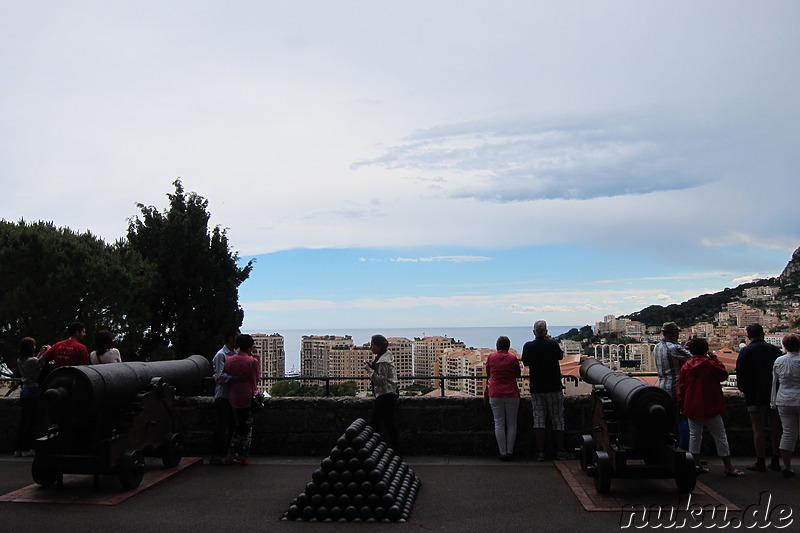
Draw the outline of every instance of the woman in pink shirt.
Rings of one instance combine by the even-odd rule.
[[[260,365],[257,357],[252,354],[254,343],[252,336],[245,334],[238,336],[236,340],[238,351],[227,358],[223,371],[233,377],[229,383],[229,401],[234,413],[234,427],[225,464],[234,464],[247,465],[252,437],[252,400],[258,392],[257,386],[260,375]]]
[[[495,426],[495,433],[501,461],[509,461],[513,459],[513,453],[517,432],[517,417],[520,393],[518,388],[517,379],[521,374],[520,364],[516,356],[509,353],[510,341],[507,336],[500,336],[496,342],[497,352],[488,356],[485,365],[485,373],[489,380],[488,387],[484,387],[484,397],[492,409]]]

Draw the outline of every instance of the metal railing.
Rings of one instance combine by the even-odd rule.
[[[365,376],[300,376],[280,377],[262,376],[259,380],[263,382],[294,381],[300,382],[307,381],[313,381],[325,383],[325,396],[330,396],[330,386],[333,381],[335,385],[346,381],[364,381],[370,379]],[[440,375],[436,376],[398,376],[398,382],[409,381],[436,381],[441,392],[441,397],[446,397],[446,382],[456,380],[483,380],[488,378],[482,375],[476,376]],[[579,379],[575,376],[571,375],[561,375],[562,381],[572,382],[576,388],[579,383]],[[519,377],[518,381],[529,379],[528,377]]]

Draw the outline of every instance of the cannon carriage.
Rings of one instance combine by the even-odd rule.
[[[46,435],[35,441],[36,454],[32,466],[32,476],[36,483],[46,486],[63,481],[63,474],[92,474],[97,487],[100,475],[117,475],[124,489],[135,489],[141,482],[144,472],[145,456],[160,457],[166,468],[175,467],[182,459],[183,443],[181,435],[175,432],[173,404],[176,386],[187,386],[201,383],[211,372],[210,362],[203,356],[195,355],[186,359],[173,361],[116,363],[104,365],[62,367],[54,370],[45,380],[43,397],[46,411],[52,423]]]
[[[675,403],[667,392],[657,387],[648,385],[639,380],[611,370],[595,359],[590,358],[581,363],[580,373],[583,380],[593,385],[592,398],[592,431],[590,435],[583,435],[580,451],[581,468],[593,477],[596,490],[600,493],[610,493],[612,479],[674,479],[680,493],[692,492],[696,485],[696,468],[691,454],[676,447],[675,435],[677,416]]]

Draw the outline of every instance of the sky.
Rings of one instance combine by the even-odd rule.
[[[226,228],[232,249],[243,259],[256,258],[255,269],[240,288],[245,330],[267,332],[288,328],[516,326],[543,319],[555,325],[593,324],[609,314],[620,316],[654,304],[665,305],[780,273],[800,243],[799,186],[800,150],[800,3],[793,1],[454,1],[74,1],[0,0],[0,219],[46,220],[113,241],[124,236],[139,203],[164,209],[174,180],[207,199],[212,224]]]

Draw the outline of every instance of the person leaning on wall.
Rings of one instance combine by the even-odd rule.
[[[779,446],[783,465],[783,476],[787,478],[794,477],[795,474],[791,467],[791,458],[798,441],[798,435],[800,431],[800,336],[793,333],[783,336],[782,343],[787,353],[777,358],[773,367],[773,382],[771,396],[771,406],[777,409],[781,419],[783,431]]]
[[[394,420],[394,411],[399,398],[397,373],[392,354],[388,351],[389,341],[382,335],[373,335],[370,342],[371,351],[375,356],[372,361],[364,361],[368,376],[372,384],[375,397],[372,414],[369,424],[377,433],[385,428],[388,439],[396,454],[400,455],[400,443]]]

